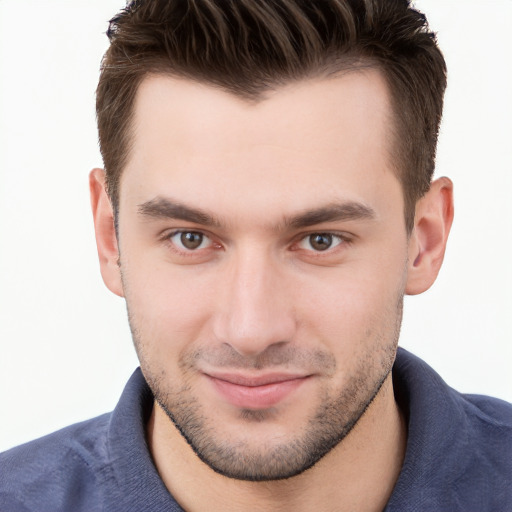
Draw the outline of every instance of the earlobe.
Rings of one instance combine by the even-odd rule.
[[[453,183],[448,178],[442,177],[433,182],[429,191],[418,201],[416,208],[414,228],[409,241],[409,254],[408,275],[406,289],[407,294],[412,295],[424,292],[433,284],[440,270],[444,257],[448,237],[454,216],[453,199]]]
[[[119,296],[124,297],[119,263],[119,253],[115,227],[114,215],[110,199],[105,188],[105,173],[103,169],[96,168],[91,171],[89,177],[90,197],[95,229],[95,234],[100,265],[101,274],[105,284],[112,292]]]

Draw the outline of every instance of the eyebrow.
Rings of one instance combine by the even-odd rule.
[[[353,201],[338,203],[333,203],[317,208],[310,209],[296,215],[285,217],[284,222],[284,228],[298,229],[316,225],[321,223],[338,221],[373,220],[377,217],[375,211],[365,204]],[[201,209],[188,206],[169,198],[157,197],[138,206],[138,211],[141,215],[153,218],[164,218],[180,220],[212,227],[221,227],[222,223],[217,218]]]
[[[377,217],[375,211],[370,207],[362,203],[350,201],[341,203],[332,203],[322,207],[315,209],[308,210],[302,213],[285,220],[285,225],[292,228],[297,229],[316,225],[324,222],[343,221],[368,220],[373,220]]]
[[[138,212],[144,216],[155,218],[165,218],[181,220],[208,226],[219,227],[220,223],[216,218],[202,210],[197,208],[190,207],[176,201],[161,197],[158,197],[149,201],[143,203],[138,206]]]

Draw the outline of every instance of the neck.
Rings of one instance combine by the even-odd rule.
[[[246,482],[225,477],[213,471],[197,457],[160,407],[156,403],[148,427],[148,442],[157,469],[164,483],[178,503],[189,512],[208,510],[214,512],[249,511],[253,512],[274,511],[292,511],[297,512],[313,510],[323,511],[334,510],[340,511],[357,510],[362,512],[381,511],[387,503],[399,474],[405,453],[406,437],[405,421],[394,399],[391,374],[365,413],[347,437],[310,469],[299,475],[285,480],[262,482]]]

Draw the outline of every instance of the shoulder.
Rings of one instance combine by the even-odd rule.
[[[399,387],[399,391],[405,394],[403,398],[407,403],[407,408],[418,408],[417,412],[421,415],[426,409],[432,413],[450,413],[449,416],[461,420],[466,419],[485,427],[500,429],[510,433],[512,426],[512,404],[494,397],[482,395],[461,393],[447,385],[441,377],[429,366],[422,360],[400,347],[393,371],[394,383]],[[443,425],[443,416],[438,424]]]
[[[458,397],[459,402],[464,411],[463,421],[460,426],[467,431],[468,439],[467,447],[474,465],[481,468],[480,473],[486,474],[486,478],[492,477],[498,480],[503,479],[511,484],[512,480],[512,404],[499,399],[487,396],[462,394],[452,391],[454,395]],[[511,501],[510,506],[512,506],[512,485],[508,485]]]
[[[467,500],[467,506],[472,506],[474,510],[502,511],[512,509],[512,405],[496,398],[486,396],[461,394],[451,389],[454,404],[460,404],[462,414],[454,414],[453,418],[458,418],[457,423],[451,427],[462,442],[453,444],[459,447],[451,453],[447,451],[447,456],[453,458],[452,467],[461,469],[457,472],[453,471],[453,486],[464,494]]]
[[[491,512],[499,512],[512,509],[512,405],[499,399],[485,396],[462,394],[447,385],[437,373],[420,359],[402,349],[398,353],[393,375],[397,399],[408,420],[408,441],[404,465],[388,510],[407,510],[411,503],[415,503],[419,510],[440,510],[461,511],[485,510]]]
[[[465,403],[469,413],[483,423],[496,428],[511,432],[512,428],[512,404],[500,399],[483,395],[467,394],[461,394],[460,397]]]
[[[37,512],[68,510],[79,510],[75,505],[80,496],[87,496],[88,510],[95,511],[99,506],[98,493],[102,487],[97,480],[108,478],[108,449],[107,436],[110,414],[106,414],[96,418],[70,426],[49,435],[17,447],[0,454],[0,510],[8,510],[12,512],[39,511]]]

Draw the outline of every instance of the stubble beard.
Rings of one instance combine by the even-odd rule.
[[[395,323],[393,332],[366,333],[374,339],[373,343],[367,343],[368,349],[351,373],[348,383],[335,397],[325,391],[319,406],[295,437],[269,447],[265,443],[255,448],[242,441],[221,438],[222,425],[215,425],[207,416],[186,380],[179,389],[170,389],[164,368],[154,367],[146,356],[145,341],[141,337],[129,312],[130,325],[135,345],[145,378],[154,395],[156,401],[199,458],[214,471],[230,478],[248,481],[268,481],[286,479],[302,473],[314,465],[342,441],[356,425],[375,398],[389,375],[395,358],[403,311],[403,293],[398,300],[394,316]],[[269,418],[273,411],[240,410],[240,419],[248,423],[263,422]],[[320,358],[324,364],[337,364],[331,353],[319,352],[310,356]],[[189,354],[180,363],[181,368],[193,366],[197,354]],[[293,353],[293,349],[285,349],[276,359],[282,362],[288,358],[287,350]],[[252,361],[242,365],[256,367]],[[259,366],[266,367],[260,360]],[[298,357],[305,357],[302,352]]]
[[[221,439],[219,433],[203,413],[201,407],[193,397],[190,388],[185,387],[176,393],[165,392],[159,383],[146,374],[149,386],[153,391],[155,399],[198,457],[214,471],[230,478],[248,481],[269,481],[286,479],[300,474],[313,466],[336,446],[349,434],[375,398],[389,374],[389,369],[382,374],[374,385],[368,389],[368,383],[358,379],[335,399],[327,398],[323,399],[315,414],[309,419],[305,428],[301,429],[302,433],[291,439],[269,448],[265,443],[256,449],[243,442],[234,443],[229,440]],[[240,410],[240,419],[248,423],[264,422],[272,416],[272,411]]]
[[[233,479],[260,482],[286,479],[300,474],[309,469],[346,438],[373,402],[391,372],[395,360],[403,313],[403,289],[401,289],[387,312],[389,324],[375,332],[367,331],[363,342],[368,347],[366,353],[359,358],[357,367],[353,368],[346,385],[336,396],[332,396],[325,390],[319,406],[296,436],[272,447],[262,446],[255,449],[242,441],[235,442],[231,439],[223,439],[218,430],[222,431],[222,425],[215,425],[207,416],[186,380],[179,389],[170,389],[166,369],[153,364],[147,356],[150,352],[151,340],[143,339],[127,302],[128,316],[133,339],[143,373],[156,401],[199,458],[215,472]],[[282,350],[273,346],[274,354],[265,353],[250,361],[239,355],[232,357],[226,364],[234,363],[237,368],[264,368],[306,358],[308,354],[304,352],[297,353],[296,349],[287,347]],[[273,411],[240,410],[240,419],[250,423],[263,422],[271,416]],[[309,352],[309,357],[317,359],[317,365],[337,367],[335,357],[327,351]],[[195,359],[202,353],[189,354],[180,360],[180,368],[194,370]]]

